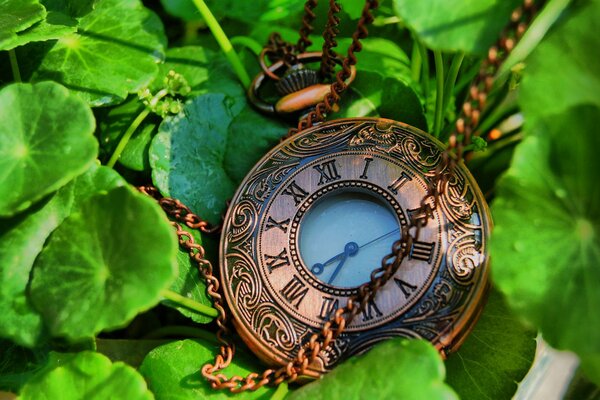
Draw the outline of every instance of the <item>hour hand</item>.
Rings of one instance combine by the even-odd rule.
[[[320,275],[323,271],[325,266],[329,265],[335,261],[339,259],[345,255],[345,251],[336,255],[330,259],[323,263],[317,263],[312,266],[311,271],[312,273],[316,275]]]

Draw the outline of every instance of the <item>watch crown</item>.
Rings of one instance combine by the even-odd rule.
[[[304,68],[302,65],[294,65],[285,74],[276,84],[277,89],[281,95],[286,95],[316,84],[319,83],[318,72],[313,70]]]

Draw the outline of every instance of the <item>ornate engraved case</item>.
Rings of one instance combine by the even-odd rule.
[[[356,118],[330,121],[307,130],[280,144],[259,161],[242,183],[231,203],[222,233],[220,270],[226,299],[239,334],[253,351],[269,365],[283,365],[291,359],[305,340],[317,331],[336,308],[343,306],[356,289],[350,286],[327,281],[317,274],[325,268],[341,267],[344,261],[368,244],[349,242],[340,254],[321,264],[307,265],[302,254],[301,231],[308,215],[319,203],[342,193],[346,196],[368,196],[388,208],[397,227],[406,224],[411,213],[418,208],[441,157],[443,146],[425,133],[402,123],[384,119]],[[394,277],[377,294],[375,299],[363,313],[358,315],[334,345],[321,352],[318,363],[310,366],[314,376],[329,369],[342,359],[366,350],[378,341],[397,336],[428,339],[442,351],[452,351],[460,344],[479,316],[487,286],[487,243],[491,223],[487,206],[472,176],[461,163],[443,188],[440,203]],[[347,267],[366,271],[366,280],[388,249],[371,264]],[[369,234],[370,224],[366,223],[363,230]],[[328,251],[328,243],[318,244]]]

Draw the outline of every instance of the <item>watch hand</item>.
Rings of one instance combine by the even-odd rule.
[[[345,262],[348,258],[357,254],[359,249],[358,245],[354,242],[350,242],[345,245],[344,252],[342,253],[344,257],[343,257],[331,276],[327,284],[331,284],[335,279],[337,275],[340,271]]]
[[[397,228],[380,236],[360,246],[358,249],[361,249],[367,246],[385,238],[391,235],[400,231],[400,228]]]
[[[311,271],[313,273],[317,275],[321,274],[323,271],[325,266],[326,266],[337,260],[341,257],[342,257],[346,254],[345,251],[341,253],[340,253],[323,263],[317,263],[312,266]]]
[[[314,275],[319,275],[324,271],[324,267],[341,258],[342,259],[336,268],[330,279],[328,283],[330,283],[334,280],[342,266],[343,266],[348,256],[354,256],[358,251],[358,250],[400,231],[400,227],[395,229],[380,236],[360,246],[358,246],[355,242],[351,242],[347,243],[343,252],[336,255],[331,258],[323,263],[317,263],[312,266],[311,271]]]

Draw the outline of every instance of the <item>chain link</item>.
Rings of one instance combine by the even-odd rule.
[[[487,97],[493,86],[493,80],[500,66],[522,36],[536,12],[533,0],[527,0],[512,13],[510,24],[506,27],[497,43],[490,48],[477,76],[471,85],[466,99],[449,140],[448,148],[442,154],[442,158],[429,185],[428,194],[422,199],[420,207],[412,216],[408,224],[402,228],[400,239],[393,243],[391,252],[382,259],[380,267],[371,272],[370,281],[358,287],[358,294],[350,298],[345,306],[334,313],[318,333],[313,334],[299,350],[294,359],[281,368],[268,369],[261,373],[251,373],[245,377],[235,376],[229,378],[219,372],[231,363],[235,350],[234,344],[228,338],[229,333],[228,322],[218,279],[214,276],[212,264],[206,259],[203,247],[194,241],[190,233],[182,229],[179,223],[206,233],[213,233],[219,230],[218,226],[212,227],[177,200],[162,197],[154,187],[140,187],[139,190],[157,199],[167,214],[177,221],[172,223],[177,232],[180,246],[185,249],[197,264],[201,274],[207,282],[207,292],[219,314],[216,320],[218,328],[217,335],[220,345],[220,349],[212,364],[208,363],[202,367],[202,374],[214,389],[226,389],[234,393],[257,389],[267,384],[277,385],[284,381],[292,382],[302,376],[323,350],[339,337],[357,314],[364,310],[379,290],[397,271],[412,245],[419,237],[421,228],[425,226],[439,203],[439,199],[456,167],[463,157],[465,148],[470,142],[485,106]],[[367,0],[351,45],[334,82],[331,86],[331,92],[315,109],[299,122],[298,127],[289,130],[289,137],[323,120],[337,102],[347,86],[343,81],[349,77],[351,66],[356,64],[355,53],[361,50],[360,40],[368,36],[366,25],[372,21],[371,9],[376,8],[379,2]],[[302,51],[309,45],[308,34],[313,30],[310,24],[314,19],[313,10],[317,2],[310,0],[306,2],[301,37],[296,49]],[[328,25],[324,35],[333,45],[328,48],[330,58],[334,54],[331,50],[335,45],[336,26],[340,23],[336,16],[337,3],[331,0]]]

